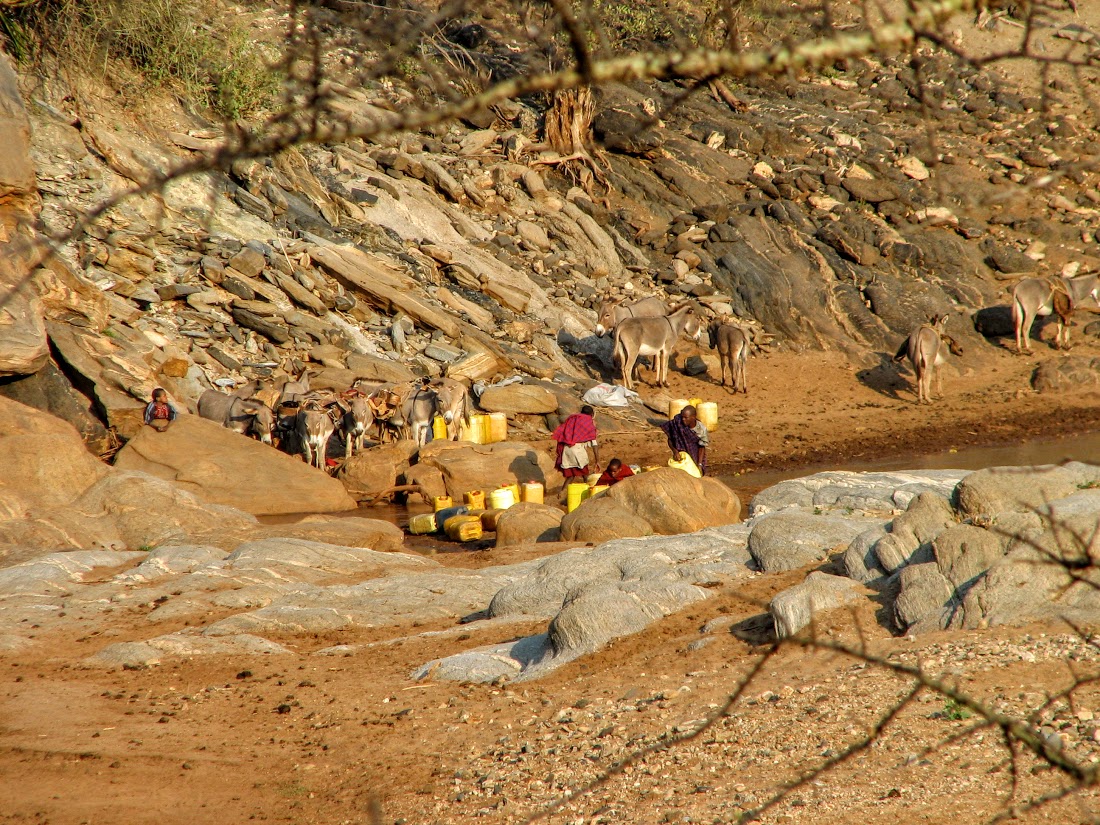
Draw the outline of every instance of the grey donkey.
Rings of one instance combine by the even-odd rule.
[[[212,421],[241,434],[254,437],[267,444],[272,444],[272,434],[275,424],[274,412],[260,399],[243,395],[238,393],[252,391],[252,386],[248,385],[240,392],[228,395],[215,390],[207,390],[198,398],[197,409],[200,417]]]
[[[1012,314],[1014,322],[1017,352],[1031,352],[1030,331],[1036,317],[1058,314],[1059,320],[1055,341],[1055,349],[1069,349],[1069,322],[1075,308],[1089,297],[1096,301],[1100,290],[1100,275],[1094,273],[1075,277],[1038,278],[1026,278],[1017,283],[1013,290],[1012,303]]]
[[[897,363],[908,357],[913,367],[917,380],[917,403],[932,403],[932,373],[936,372],[938,392],[942,393],[942,373],[934,371],[936,367],[945,363],[944,345],[956,356],[961,356],[964,350],[956,341],[945,333],[948,315],[934,315],[927,324],[922,325],[913,331],[901,346],[893,358]]]
[[[667,387],[668,362],[675,344],[683,334],[696,341],[702,330],[702,322],[698,313],[689,302],[676,308],[665,317],[627,318],[615,328],[614,352],[621,369],[623,385],[628,389],[633,389],[633,372],[639,356],[656,356],[655,369],[657,373],[657,385]]]
[[[750,348],[750,340],[744,329],[733,324],[716,321],[711,324],[709,331],[711,349],[718,349],[721,369],[721,384],[726,387],[726,371],[728,367],[733,392],[747,393],[746,363]]]
[[[613,332],[619,323],[630,318],[651,317],[660,317],[669,315],[669,308],[663,301],[656,297],[651,297],[628,303],[618,301],[604,300],[600,307],[595,328],[596,335],[600,337]]]

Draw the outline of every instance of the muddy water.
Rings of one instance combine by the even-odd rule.
[[[1088,433],[1044,441],[1032,441],[1024,444],[966,448],[939,453],[904,455],[895,455],[879,460],[862,461],[839,464],[797,467],[778,471],[763,470],[728,476],[718,476],[721,480],[737,492],[743,502],[749,501],[756,493],[781,481],[802,477],[823,471],[840,470],[861,472],[936,469],[974,470],[997,466],[1022,466],[1044,464],[1055,464],[1071,460],[1100,464],[1100,433]]]

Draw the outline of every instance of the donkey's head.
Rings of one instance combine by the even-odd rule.
[[[609,332],[613,330],[616,325],[615,320],[615,310],[620,306],[618,301],[604,300],[601,304],[598,314],[595,330],[597,336],[602,337]]]
[[[261,399],[249,398],[242,401],[242,410],[252,418],[247,434],[255,437],[264,443],[271,444],[276,421],[273,411]]]

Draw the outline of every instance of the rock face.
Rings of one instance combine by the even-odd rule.
[[[497,522],[496,537],[496,547],[504,547],[539,542],[551,542],[558,541],[560,537],[560,525],[564,515],[559,508],[541,504],[523,502],[513,506],[501,514]]]
[[[603,495],[587,501],[563,519],[561,526],[562,540],[591,542],[606,539],[611,529],[626,529],[619,536],[690,533],[709,527],[735,523],[740,518],[740,502],[735,494],[721,483],[709,478],[697,479],[677,469],[663,468],[631,477],[613,486]]]
[[[229,507],[209,504],[194,494],[161,479],[141,473],[120,471],[115,469],[106,474],[79,497],[64,505],[28,509],[27,517],[0,522],[0,544],[64,548],[140,549],[164,543],[244,535],[259,527],[254,517]]]
[[[18,80],[6,54],[0,54],[0,141],[4,148],[0,162],[0,267],[0,376],[32,374],[46,364],[49,355],[44,318],[44,308],[29,277],[32,239],[28,227],[33,225],[33,214],[37,201],[37,187],[35,171],[30,158],[31,135],[29,122],[18,87]]]
[[[536,481],[544,484],[550,493],[560,485],[560,475],[554,470],[552,457],[526,444],[515,442],[502,442],[486,445],[473,445],[461,442],[433,441],[419,451],[419,464],[438,469],[441,473],[448,495],[460,501],[463,493],[473,490],[490,490],[506,483]]]
[[[546,414],[555,412],[558,408],[558,400],[552,392],[536,385],[513,384],[508,386],[487,388],[480,396],[479,403],[482,408],[494,412],[502,412],[510,415],[521,414]]]
[[[309,512],[334,512],[355,509],[355,504],[338,481],[294,458],[281,453],[266,445],[194,416],[180,416],[169,429],[162,433],[146,427],[123,448],[115,462],[118,469],[145,472],[176,483],[181,489],[193,491],[208,501],[235,507],[257,515],[270,515]]]
[[[69,504],[108,472],[107,468],[87,451],[79,435],[73,427],[57,418],[0,396],[0,519],[16,517],[27,507],[51,507]]]
[[[379,495],[396,484],[399,476],[409,469],[410,461],[417,451],[417,442],[407,440],[375,447],[357,454],[348,459],[340,471],[340,479],[351,495],[358,500],[368,500]]]

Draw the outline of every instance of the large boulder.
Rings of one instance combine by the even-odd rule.
[[[879,567],[889,574],[907,564],[931,561],[930,542],[944,530],[956,523],[956,515],[947,499],[937,493],[927,492],[921,494],[911,502],[906,512],[894,519],[889,533],[875,544],[874,551]]]
[[[351,496],[360,501],[367,501],[380,495],[397,484],[399,477],[409,468],[410,463],[418,448],[415,441],[404,440],[374,447],[358,453],[347,460],[340,471],[339,478]]]
[[[618,538],[639,537],[653,535],[654,532],[647,522],[637,518],[634,513],[606,495],[602,495],[585,502],[571,513],[567,514],[560,523],[560,536],[562,540],[596,544]]]
[[[196,540],[217,544],[218,538],[235,540],[260,527],[254,517],[234,508],[207,503],[194,494],[164,480],[142,473],[120,471],[116,469],[108,473],[74,501],[63,505],[29,510],[26,518],[0,522],[0,544],[61,548],[134,550],[169,543],[178,543]]]
[[[496,548],[539,542],[554,542],[560,539],[560,527],[564,514],[559,508],[537,503],[525,502],[514,505],[502,513],[498,519],[496,533]]]
[[[142,429],[144,405],[156,386],[169,384],[145,360],[146,353],[134,342],[121,338],[108,338],[94,331],[50,320],[47,325],[50,340],[59,363],[72,379],[76,388],[92,400],[97,411],[123,438],[132,438]]]
[[[769,612],[773,617],[777,638],[788,638],[816,620],[820,613],[850,604],[861,599],[863,595],[861,586],[851,579],[814,571],[800,584],[779,592],[769,603]]]
[[[68,505],[107,473],[107,467],[88,452],[79,434],[71,425],[50,415],[0,396],[0,520],[21,516],[26,509]]]
[[[710,478],[697,479],[682,471],[670,467],[630,477],[610,488],[606,495],[649,525],[652,532],[665,535],[694,532],[709,527],[735,523],[739,520],[741,505],[737,495],[722,483]]]
[[[521,414],[545,414],[555,412],[558,408],[558,400],[553,393],[539,386],[514,384],[502,387],[490,387],[483,392],[478,403],[483,409],[493,412],[502,412],[510,415]]]
[[[1100,483],[1100,467],[1075,462],[1059,466],[1053,465],[1034,467],[1002,467],[979,470],[960,481],[954,492],[954,502],[964,516],[990,517],[1001,513],[1033,511],[1047,503],[1073,495],[1079,489]]]
[[[503,484],[532,481],[543,483],[550,492],[560,485],[558,473],[554,470],[552,456],[523,443],[513,442],[501,442],[485,445],[436,440],[420,448],[419,463],[437,469],[441,472],[448,494],[458,501],[464,493],[473,490],[491,490]]]
[[[858,535],[849,545],[843,556],[842,562],[846,575],[850,578],[865,584],[881,579],[886,573],[879,564],[874,549],[880,540],[888,534],[884,526],[876,526],[868,529]]]
[[[401,383],[415,379],[415,374],[407,367],[401,363],[377,356],[357,353],[348,353],[346,357],[347,369],[353,372],[357,378],[384,383]]]
[[[824,561],[832,549],[842,546],[846,547],[869,526],[867,520],[826,515],[819,515],[793,510],[767,516],[756,522],[749,537],[748,549],[761,570],[769,573],[795,569],[813,563]]]
[[[587,500],[562,520],[561,539],[568,541],[600,542],[618,537],[644,536],[653,534],[670,535],[694,532],[709,527],[736,523],[740,516],[740,500],[728,487],[710,478],[697,479],[677,469],[664,468],[631,477],[613,486],[603,495]]]
[[[555,657],[567,660],[598,650],[614,639],[639,632],[653,622],[690,604],[708,598],[706,589],[684,581],[643,581],[603,582],[577,589],[567,594],[562,608],[548,626],[549,641]]]
[[[938,535],[933,542],[934,555],[941,572],[956,589],[964,592],[984,573],[1005,554],[1010,538],[997,532],[968,524],[954,525]]]
[[[295,458],[279,452],[266,445],[194,416],[181,416],[164,433],[145,426],[120,452],[116,461],[116,468],[143,472],[171,481],[213,503],[231,506],[256,515],[273,515],[308,512],[336,512],[354,509],[356,505],[339,481]]]
[[[908,565],[902,569],[899,577],[900,591],[894,603],[894,617],[899,627],[910,632],[918,632],[941,629],[946,626],[957,607],[954,588],[933,561]]]

